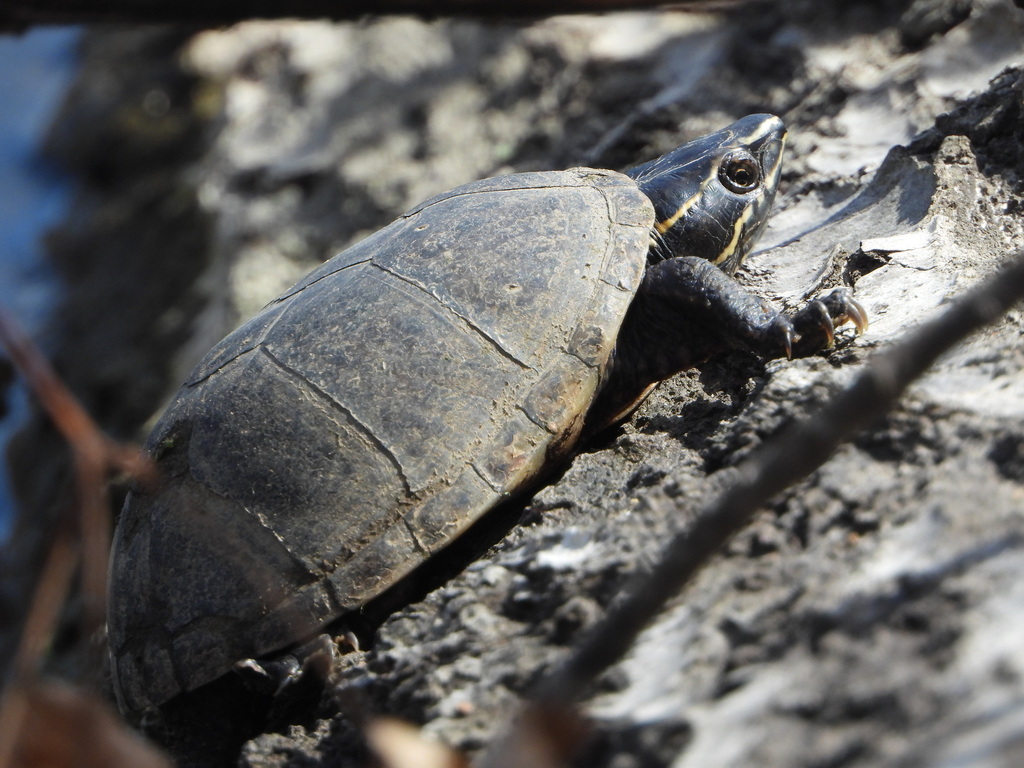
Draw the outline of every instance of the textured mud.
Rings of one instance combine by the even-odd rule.
[[[194,35],[160,30],[95,33],[78,97],[65,118],[99,126],[89,135],[64,126],[53,139],[84,176],[82,217],[54,242],[71,287],[62,365],[115,432],[130,433],[214,340],[318,262],[434,192],[493,173],[587,164],[621,169],[749,112],[770,111],[784,117],[791,132],[776,217],[740,279],[787,307],[833,285],[851,284],[873,321],[864,337],[841,334],[835,351],[812,359],[764,363],[738,356],[668,381],[628,424],[591,445],[529,502],[503,510],[486,553],[462,569],[442,570],[380,626],[369,649],[341,659],[322,698],[246,724],[255,732],[237,758],[246,766],[360,766],[366,758],[352,711],[406,718],[457,749],[474,752],[489,742],[518,698],[601,615],[633,571],[652,561],[669,535],[685,528],[745,454],[844,385],[873,351],[928,317],[1024,245],[1024,12],[1007,0],[917,3],[790,3],[723,18],[668,13],[550,20],[522,26],[400,19],[339,26],[314,23],[254,24]],[[644,634],[629,656],[602,677],[586,703],[595,730],[578,763],[596,766],[1015,766],[1024,763],[1024,315],[1019,308],[943,359],[884,421],[843,448],[806,482],[773,500]],[[214,754],[211,735],[176,728],[159,732],[185,763],[234,763],[237,746]],[[140,125],[162,150],[134,151]]]

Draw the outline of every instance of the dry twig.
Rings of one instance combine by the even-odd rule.
[[[768,0],[685,0],[674,2],[657,0],[448,0],[304,0],[282,3],[259,0],[244,2],[228,0],[183,0],[173,3],[156,0],[100,0],[86,4],[76,0],[6,0],[0,8],[0,28],[20,28],[34,24],[105,23],[180,23],[225,24],[254,19],[291,18],[347,20],[360,19],[368,15],[411,14],[427,17],[449,16],[500,17],[542,17],[554,14],[601,13],[612,11],[669,8],[697,11],[715,11],[764,2]]]
[[[8,314],[0,309],[0,342],[55,425],[71,446],[75,476],[77,504],[59,519],[31,601],[14,661],[12,678],[0,703],[0,768],[9,764],[31,711],[33,698],[39,690],[35,683],[41,660],[52,639],[76,569],[81,568],[84,603],[82,636],[88,638],[101,628],[105,620],[106,571],[109,553],[110,527],[107,476],[111,471],[124,472],[146,482],[154,482],[154,469],[138,449],[117,444],[104,435],[52,369],[42,354]]]
[[[624,656],[641,631],[676,593],[701,570],[730,538],[750,522],[755,512],[781,491],[810,475],[827,461],[837,447],[873,423],[893,407],[906,388],[947,351],[970,334],[992,322],[1024,298],[1024,253],[1018,253],[1008,267],[962,296],[941,316],[916,328],[899,341],[873,357],[853,383],[811,417],[794,425],[777,439],[763,443],[739,466],[735,481],[699,515],[694,525],[671,541],[659,562],[649,571],[637,575],[617,603],[553,673],[541,680],[519,721],[537,719],[529,713],[571,708],[600,674]],[[521,736],[514,734],[496,741],[479,762],[484,767],[527,765],[508,761],[508,755]]]

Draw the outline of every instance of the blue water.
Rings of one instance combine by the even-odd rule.
[[[41,159],[38,151],[50,124],[74,76],[80,30],[71,28],[39,28],[21,36],[0,35],[0,304],[38,339],[57,296],[56,281],[45,260],[41,237],[62,218],[70,199],[71,185]],[[27,412],[27,395],[19,383],[7,391],[8,417],[0,422],[0,450],[5,453],[8,436],[19,427]],[[8,536],[14,513],[5,463],[0,462],[0,542]]]

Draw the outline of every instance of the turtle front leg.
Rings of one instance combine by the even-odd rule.
[[[719,354],[734,349],[748,350],[766,358],[811,354],[831,344],[835,326],[850,321],[861,331],[867,326],[866,314],[847,288],[839,288],[821,299],[815,300],[791,316],[783,314],[769,302],[754,295],[707,260],[691,257],[667,259],[649,267],[621,327],[589,425],[594,431],[623,419],[642,401],[657,382]]]

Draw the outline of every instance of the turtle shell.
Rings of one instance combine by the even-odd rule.
[[[436,553],[495,505],[531,484],[546,465],[569,450],[577,439],[626,310],[642,279],[654,216],[651,203],[631,178],[608,170],[576,169],[560,172],[518,174],[473,183],[433,198],[317,269],[216,346],[190,375],[147,443],[163,474],[162,487],[130,494],[117,527],[111,568],[109,634],[115,691],[125,711],[146,709],[220,677],[239,659],[267,655],[309,636],[327,623],[365,604]]]

